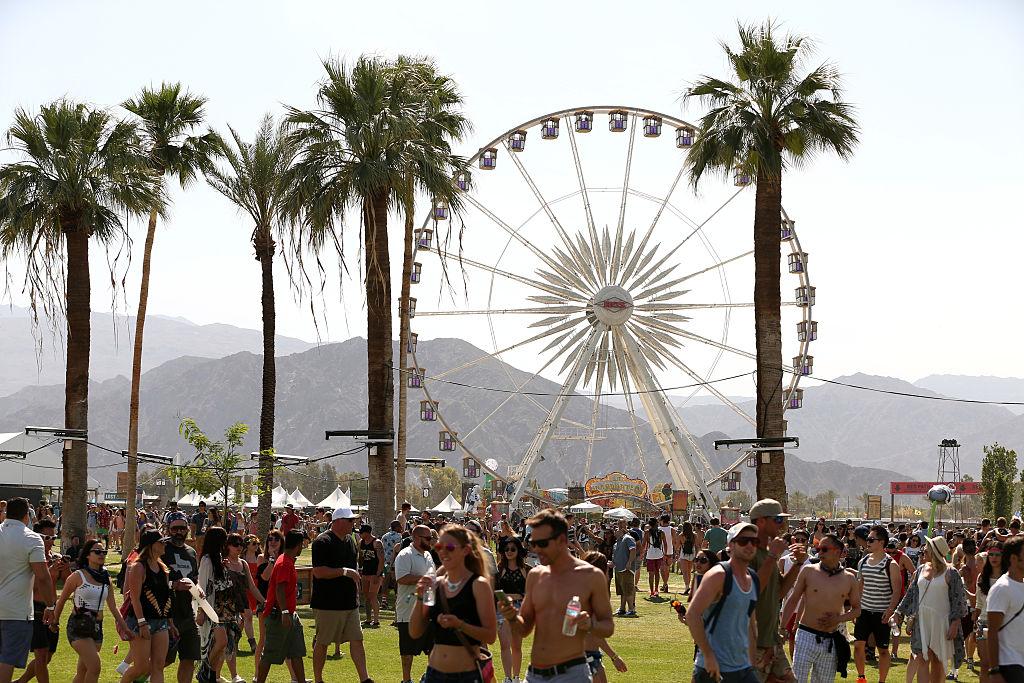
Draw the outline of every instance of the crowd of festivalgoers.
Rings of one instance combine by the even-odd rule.
[[[384,533],[377,533],[350,508],[306,512],[289,507],[272,518],[273,529],[260,539],[252,511],[201,505],[191,511],[147,505],[139,511],[137,543],[126,542],[123,510],[99,504],[88,509],[87,533],[56,552],[60,521],[52,508],[19,498],[0,504],[0,683],[34,678],[46,683],[61,627],[78,660],[74,683],[108,680],[247,683],[238,673],[236,655],[244,642],[255,657],[255,682],[265,682],[273,666],[285,666],[292,681],[306,681],[306,654],[311,654],[312,680],[321,683],[328,654],[346,643],[356,680],[370,682],[362,630],[380,628],[381,609],[393,609],[403,683],[412,682],[416,657],[426,657],[421,683],[489,682],[570,683],[609,680],[605,665],[625,673],[628,666],[610,644],[615,618],[637,618],[636,599],[644,569],[649,600],[660,601],[672,595],[668,579],[681,574],[682,593],[670,602],[694,640],[694,683],[826,682],[855,668],[858,683],[864,683],[867,662],[874,662],[883,683],[903,641],[908,650],[906,678],[935,683],[955,678],[964,664],[985,683],[1024,683],[1024,541],[1018,519],[945,529],[920,525],[791,521],[778,501],[760,500],[749,510],[750,521],[731,525],[674,522],[668,514],[648,519],[590,521],[547,509],[531,517],[503,515],[492,523],[473,518],[450,520],[404,506]],[[300,565],[311,566],[312,653],[307,653],[304,625],[297,615],[298,557],[305,553]],[[115,674],[101,672],[104,612],[128,650]],[[119,572],[108,572],[107,553],[115,548],[124,553]],[[522,642],[533,632],[532,650],[524,658]]]

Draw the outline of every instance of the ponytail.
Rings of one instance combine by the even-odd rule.
[[[464,526],[456,524],[447,524],[440,530],[439,535],[449,534],[461,544],[471,550],[465,558],[465,566],[471,573],[482,577],[486,580],[490,580],[490,563],[484,558],[485,549],[479,537]]]

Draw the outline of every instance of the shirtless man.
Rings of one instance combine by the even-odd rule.
[[[839,649],[844,648],[843,667],[849,659],[849,646],[844,636],[837,630],[840,623],[855,620],[860,612],[860,586],[855,575],[844,570],[841,557],[845,544],[836,536],[828,533],[819,544],[819,563],[807,565],[800,569],[795,587],[785,602],[782,618],[784,624],[800,605],[800,610],[793,663],[793,670],[798,683],[831,683],[836,678]],[[844,608],[848,602],[850,609]]]
[[[532,529],[531,544],[541,563],[528,574],[524,602],[518,612],[509,600],[501,601],[501,612],[516,636],[524,638],[536,627],[531,653],[531,662],[526,679],[526,683],[590,683],[592,679],[584,648],[585,637],[588,633],[598,638],[609,638],[615,629],[605,575],[602,571],[570,554],[567,520],[557,512],[544,510],[527,521]],[[562,630],[567,604],[577,595],[581,604],[581,611],[575,620],[577,630],[574,636],[564,636]]]

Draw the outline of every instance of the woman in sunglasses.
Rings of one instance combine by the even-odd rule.
[[[261,595],[266,596],[269,588],[269,582],[276,559],[284,551],[284,539],[282,533],[276,529],[272,529],[268,534],[264,542],[263,551],[260,557],[255,576],[255,583],[258,591]],[[259,637],[254,653],[254,670],[258,672],[260,657],[265,643],[264,617],[261,610],[258,614]],[[291,665],[290,660],[285,660],[290,672]]]
[[[94,539],[85,543],[78,559],[79,569],[69,576],[57,601],[50,629],[55,632],[65,603],[71,598],[73,609],[67,625],[67,638],[79,656],[74,683],[95,683],[99,680],[101,665],[99,650],[103,641],[102,620],[104,603],[114,618],[118,633],[130,638],[129,629],[117,607],[111,587],[110,577],[104,566],[107,550],[101,541]]]
[[[245,562],[255,585],[257,579],[259,566],[262,559],[261,545],[256,535],[250,534],[245,536],[243,550],[241,559]],[[243,615],[243,629],[246,635],[251,650],[255,652],[257,644],[254,634],[253,616],[258,606],[256,598],[249,592],[247,607]],[[261,595],[265,595],[265,591],[259,591]]]
[[[424,593],[434,580],[428,576],[422,577],[417,585],[417,601],[421,606],[413,610],[408,632],[413,639],[422,637],[429,625],[433,626],[434,642],[421,683],[437,683],[456,679],[461,683],[483,683],[484,679],[479,658],[480,647],[494,642],[497,636],[495,598],[488,577],[488,564],[484,558],[484,550],[478,537],[459,525],[449,524],[442,528],[436,547],[441,562],[435,589],[435,603],[431,606],[422,605]],[[488,661],[486,666],[491,669],[492,663]]]
[[[224,561],[224,574],[231,584],[227,590],[218,592],[215,605],[220,621],[224,626],[228,640],[225,659],[231,676],[232,683],[244,683],[244,679],[238,675],[236,662],[237,644],[242,632],[241,623],[244,613],[248,608],[248,600],[256,601],[257,607],[264,601],[264,596],[257,591],[252,575],[246,564],[241,558],[244,541],[242,536],[236,532],[227,535],[226,548],[227,552]]]
[[[526,574],[530,571],[525,562],[525,549],[517,536],[509,536],[499,547],[499,556],[497,562],[498,571],[496,579],[496,588],[504,592],[506,597],[519,609],[525,594],[526,584]],[[521,671],[522,657],[522,638],[514,633],[501,614],[497,612],[498,635],[501,648],[501,658],[506,680],[518,680]]]
[[[980,683],[988,683],[988,670],[991,666],[987,638],[987,601],[990,588],[1002,574],[1002,556],[1003,544],[998,541],[992,540],[987,547],[984,562],[977,581],[976,604],[974,613],[976,625],[975,637],[981,665],[978,671]]]
[[[706,549],[702,549],[695,557],[693,561],[694,573],[691,595],[695,593],[707,571],[719,563],[719,559],[716,554]]]
[[[120,683],[130,683],[149,674],[151,683],[163,683],[171,625],[172,592],[167,567],[162,558],[167,545],[163,536],[153,528],[142,532],[136,552],[137,559],[129,565],[126,583],[125,600],[130,603],[125,620],[128,627],[134,634],[127,659],[131,664],[122,675]]]

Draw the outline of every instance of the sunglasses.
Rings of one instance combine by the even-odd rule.
[[[755,536],[741,536],[736,538],[735,538],[733,542],[740,546],[752,545],[756,546],[760,545],[760,538]]]
[[[444,544],[438,543],[434,545],[435,551],[439,551],[444,550],[449,553],[453,552],[461,546],[452,543]]]
[[[56,536],[52,535],[42,535],[41,538],[45,541],[51,541],[55,540]]]
[[[518,550],[516,546],[512,545],[507,545],[509,546],[505,546],[502,550],[504,552],[517,552]]]
[[[91,552],[95,554],[101,555],[105,556],[108,552],[107,550],[103,549],[93,549]]]
[[[775,523],[779,524],[783,523],[786,519],[786,517],[782,515],[777,515],[773,517],[773,519]]]
[[[553,538],[537,539],[535,538],[531,539],[531,545],[542,549],[547,548],[550,543],[555,539]]]
[[[172,533],[187,533],[189,527],[185,526],[178,526],[176,527],[170,527],[169,531]]]
[[[999,551],[990,551],[987,553],[989,557],[1000,557],[1003,553]]]
[[[706,558],[699,558],[694,562],[697,564],[710,564],[710,561]]]
[[[872,537],[868,536],[866,540],[870,543],[877,542],[881,539],[876,537]]]

